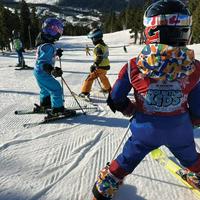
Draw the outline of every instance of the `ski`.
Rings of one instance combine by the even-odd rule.
[[[28,66],[23,66],[25,67],[20,67],[14,69],[16,70],[31,70],[35,68]]]
[[[45,114],[47,113],[42,111],[40,112],[36,112],[32,110],[34,109],[30,110],[32,109],[25,109],[23,110],[18,110],[14,111],[14,114],[19,115],[34,114]],[[85,105],[81,107],[85,110],[96,110],[99,109],[95,106],[96,107],[89,107],[86,105]],[[72,107],[67,109],[68,110],[77,110],[75,111],[80,110],[82,109],[78,107]]]
[[[88,103],[89,104],[91,104],[93,106],[98,106],[98,104],[94,103],[91,98],[87,96],[83,97],[80,96],[74,92],[71,93],[75,96],[75,97]]]
[[[83,114],[81,113],[76,113],[72,115],[61,115],[54,117],[47,117],[49,116],[44,117],[44,119],[40,121],[36,122],[23,124],[24,127],[26,128],[30,128],[38,126],[38,125],[47,124],[50,122],[58,121],[59,120],[64,119],[77,117]]]
[[[155,160],[160,164],[176,178],[192,191],[194,194],[194,195],[200,199],[200,190],[198,187],[198,189],[188,182],[187,181],[181,173],[184,169],[177,164],[167,156],[167,155],[163,150],[159,149],[156,149],[151,152],[151,157]]]
[[[14,111],[14,114],[19,115],[32,114],[45,114],[45,112],[40,111],[42,112],[36,112],[32,110],[29,109],[25,110],[27,109],[23,110],[18,110]]]

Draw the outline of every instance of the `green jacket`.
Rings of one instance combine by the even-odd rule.
[[[16,39],[14,39],[13,44],[16,51],[17,51],[23,48],[21,40],[18,38]]]

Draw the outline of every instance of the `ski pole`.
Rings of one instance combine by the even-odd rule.
[[[111,161],[114,160],[114,159],[116,156],[119,150],[119,149],[121,146],[129,131],[131,123],[134,117],[134,116],[130,118],[129,123],[127,127],[123,137],[120,144],[119,145],[114,154],[111,160]]]
[[[64,92],[63,81],[61,77],[61,84],[63,96],[63,103],[65,101],[64,98]],[[61,70],[62,70],[61,57],[59,57],[59,62]]]
[[[84,111],[77,99],[72,91],[68,85],[63,77],[61,75],[61,78],[63,82],[66,86],[70,92],[73,97],[80,108],[84,115],[86,115],[86,111],[85,113]]]

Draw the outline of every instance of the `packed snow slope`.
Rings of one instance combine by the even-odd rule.
[[[113,157],[120,144],[128,126],[129,119],[124,117],[121,113],[112,113],[106,104],[106,98],[103,94],[99,92],[100,88],[98,82],[94,82],[93,88],[91,94],[93,102],[98,105],[97,109],[91,104],[79,99],[80,104],[87,110],[87,115],[82,115],[72,119],[66,119],[30,128],[24,128],[22,124],[39,121],[45,116],[41,114],[27,115],[15,115],[13,111],[21,109],[31,109],[35,103],[39,103],[39,90],[31,70],[14,70],[17,59],[16,52],[6,52],[4,55],[0,54],[0,147],[0,200],[91,200],[91,190],[99,170],[107,164]],[[155,200],[159,199],[166,200],[193,200],[196,198],[191,191],[174,178],[171,174],[167,172],[149,156],[146,156],[133,173],[126,178],[123,185],[117,194],[114,200]],[[81,89],[81,85],[88,74],[90,66],[94,57],[85,55],[85,47],[87,43],[92,50],[93,46],[91,42],[86,36],[72,37],[65,36],[56,44],[64,49],[64,54],[61,61],[62,68],[64,72],[63,76],[72,91],[79,93]],[[106,34],[104,38],[110,49],[110,53],[111,69],[108,74],[109,80],[113,84],[121,67],[132,57],[137,55],[143,46],[135,45],[131,45],[127,46],[128,53],[123,52],[123,45],[129,45],[129,31],[122,31],[110,34]],[[79,107],[64,84],[65,102],[67,108]],[[34,66],[35,58],[35,50],[25,52],[25,61],[30,66]],[[196,58],[200,59],[200,50],[199,45],[194,45],[190,47],[195,49]],[[200,146],[199,131],[197,128],[194,132],[196,141]],[[55,65],[60,66],[58,60]],[[121,145],[118,152],[122,150]],[[173,156],[168,152],[169,156]],[[129,131],[126,140],[130,133]]]

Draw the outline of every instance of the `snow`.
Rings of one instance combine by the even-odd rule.
[[[27,3],[41,4],[47,4],[54,5],[60,1],[58,0],[26,0]],[[19,2],[22,0],[15,0],[15,2]]]
[[[0,54],[0,122],[0,200],[91,200],[91,190],[99,170],[109,161],[112,159],[122,140],[127,129],[129,120],[119,113],[113,114],[106,104],[104,95],[98,92],[100,88],[98,82],[94,82],[92,93],[93,101],[98,104],[99,110],[89,109],[87,115],[82,115],[76,118],[63,120],[30,128],[24,128],[23,123],[35,122],[41,120],[44,116],[39,114],[29,115],[15,115],[14,111],[18,109],[24,109],[31,108],[34,103],[38,103],[39,89],[34,78],[31,70],[15,71],[13,66],[17,63],[17,57],[14,51],[10,53],[6,52],[5,56]],[[149,156],[147,155],[134,172],[125,179],[124,184],[116,195],[115,200],[153,200],[157,199],[170,200],[178,199],[181,200],[195,200],[193,193],[167,172]],[[64,48],[64,54],[62,58],[62,66],[64,73],[63,77],[73,92],[80,93],[81,86],[89,71],[89,67],[92,63],[92,56],[86,56],[84,49],[87,43],[92,50],[93,45],[90,40],[85,36],[71,37],[63,36],[57,44],[60,47]],[[110,53],[111,69],[108,74],[109,80],[113,84],[121,67],[132,57],[137,55],[143,46],[135,45],[127,46],[128,53],[124,53],[123,46],[130,43],[128,30],[104,35],[105,41],[110,46]],[[65,97],[65,106],[69,108],[77,105],[70,93],[68,89],[64,85]],[[35,58],[35,50],[25,52],[25,60],[28,65],[34,66]],[[200,51],[199,44],[190,46],[195,50],[196,58],[200,60]],[[195,140],[200,146],[199,134],[199,130],[195,130]],[[90,104],[78,99],[81,105],[87,105],[88,108],[94,108]],[[118,152],[121,151],[122,145],[121,145]],[[56,65],[59,66],[58,60]],[[130,133],[129,131],[126,140]]]

